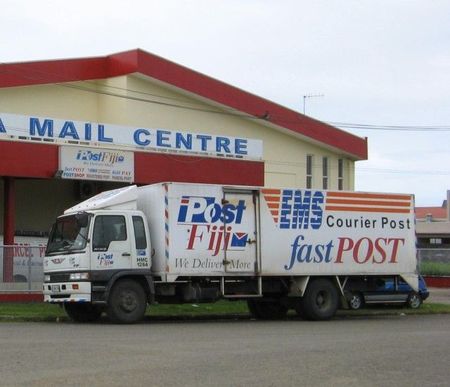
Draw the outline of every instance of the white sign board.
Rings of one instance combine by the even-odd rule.
[[[124,147],[142,150],[192,154],[220,157],[261,160],[263,151],[262,140],[231,136],[196,133],[189,131],[182,131],[159,128],[131,127],[42,117],[0,113],[0,140],[4,135],[10,140],[40,140],[49,143],[75,143],[79,145],[91,145],[109,147]]]
[[[62,173],[61,177],[67,179],[91,180],[102,181],[114,181],[128,183],[134,182],[134,156],[133,152],[94,148],[75,147],[67,146],[61,146],[59,149],[59,169]]]

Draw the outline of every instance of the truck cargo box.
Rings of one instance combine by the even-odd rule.
[[[263,188],[174,183],[166,183],[138,188],[138,207],[147,215],[154,252],[152,267],[154,273],[174,279],[180,276],[231,276],[252,274],[266,276],[348,275],[401,274],[405,277],[417,278],[414,218],[414,202],[413,195],[312,190],[293,188]]]

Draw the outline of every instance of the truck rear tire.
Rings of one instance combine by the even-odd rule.
[[[251,299],[247,301],[247,302],[250,313],[253,317],[257,319],[268,320],[275,320],[284,318],[288,312],[288,308],[282,304],[279,300],[261,300]]]
[[[316,321],[323,320],[327,320],[333,317],[337,311],[339,302],[337,290],[333,283],[326,279],[319,279],[311,281],[307,288],[302,302],[304,314],[307,319]]]
[[[71,320],[82,323],[89,322],[95,322],[100,318],[102,313],[102,309],[89,303],[65,303],[64,308],[67,314]]]
[[[121,280],[113,286],[110,294],[107,309],[107,314],[110,319],[116,323],[127,324],[135,323],[143,319],[147,305],[145,292],[140,284],[132,280]]]

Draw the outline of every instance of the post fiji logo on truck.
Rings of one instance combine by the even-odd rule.
[[[187,250],[194,250],[202,247],[212,252],[212,256],[216,256],[221,250],[244,250],[247,244],[248,237],[248,233],[240,231],[239,227],[242,223],[246,207],[245,200],[240,200],[236,203],[225,202],[220,204],[215,197],[182,196],[179,209],[177,221],[179,225],[185,225],[189,226],[189,236],[187,242]]]
[[[98,266],[104,267],[108,267],[113,266],[114,262],[114,254],[112,253],[101,253],[97,255],[97,262]]]

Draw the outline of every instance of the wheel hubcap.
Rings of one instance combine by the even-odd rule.
[[[136,309],[137,305],[136,297],[135,296],[133,292],[124,292],[121,297],[121,303],[120,303],[122,310],[129,312],[130,312]]]
[[[358,296],[353,296],[350,302],[350,303],[352,307],[352,308],[356,309],[360,307],[360,300]]]
[[[327,302],[327,294],[324,292],[319,292],[317,295],[316,300],[316,304],[319,308],[323,308]]]

